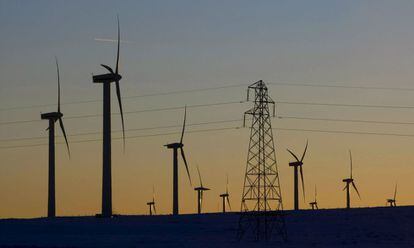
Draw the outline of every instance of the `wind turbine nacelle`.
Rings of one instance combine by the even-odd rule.
[[[297,166],[302,166],[303,164],[303,163],[299,161],[294,161],[296,162],[291,162],[290,161],[289,166],[299,167]]]
[[[204,191],[211,190],[209,188],[201,187],[198,187],[194,188],[194,190],[199,191]]]
[[[353,179],[349,178],[345,179],[343,179],[343,182],[349,183],[353,182]]]
[[[109,74],[105,74],[97,75],[93,76],[93,82],[96,83],[107,83],[119,81],[122,79],[122,76],[118,74],[117,74],[107,73]]]
[[[174,148],[176,149],[181,148],[185,145],[181,143],[172,143],[164,145],[166,147],[170,149],[174,149]]]
[[[227,194],[220,194],[220,197],[228,197],[230,195],[226,193]]]
[[[64,116],[63,115],[63,114],[59,112],[51,112],[47,113],[41,114],[41,119],[54,119],[56,120]]]
[[[147,202],[147,205],[154,205],[156,203],[152,202]]]

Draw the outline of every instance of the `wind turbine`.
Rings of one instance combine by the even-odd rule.
[[[318,209],[317,198],[317,189],[315,184],[315,190],[314,201],[309,203],[310,207],[311,205],[312,210]]]
[[[397,187],[397,183],[395,186],[394,195],[392,199],[387,199],[387,205],[391,207],[396,207],[396,203]]]
[[[172,143],[164,145],[169,149],[173,149],[173,212],[172,210],[173,215],[178,215],[179,213],[178,192],[178,149],[180,149],[182,159],[183,159],[189,180],[191,186],[192,184],[191,179],[189,171],[187,162],[183,148],[184,144],[183,143],[183,139],[185,131],[186,119],[186,106],[184,109],[184,118],[182,131],[181,135],[180,142]]]
[[[201,175],[199,169],[198,165],[197,168],[197,169],[199,177],[200,186],[193,189],[196,191],[197,191],[197,198],[198,214],[202,214],[201,213],[203,198],[203,192],[211,189],[203,187]]]
[[[343,190],[347,189],[346,190],[346,200],[347,200],[346,204],[346,208],[349,209],[350,207],[350,184],[354,188],[359,198],[361,199],[359,192],[354,182],[352,171],[352,165],[353,167],[352,159],[352,155],[350,150],[349,149],[350,161],[350,178],[343,179],[343,182],[347,183]]]
[[[56,217],[55,189],[55,122],[58,121],[64,137],[66,144],[68,152],[70,158],[70,151],[66,134],[62,119],[63,115],[60,108],[60,76],[58,62],[57,58],[55,57],[57,72],[57,80],[58,90],[57,94],[58,102],[57,112],[52,112],[41,114],[41,120],[49,120],[49,127],[45,130],[49,130],[49,160],[48,183],[48,217]]]
[[[307,140],[306,145],[303,154],[300,160],[299,159],[291,150],[287,149],[287,151],[297,160],[293,162],[288,163],[290,164],[288,165],[294,167],[294,210],[299,210],[299,201],[298,178],[298,166],[300,170],[303,196],[305,201],[305,188],[304,183],[303,168],[303,160],[305,156],[308,146],[308,142]]]
[[[231,210],[231,207],[229,199],[228,186],[228,175],[226,175],[226,189],[225,193],[221,194],[220,195],[221,199],[222,197],[222,212],[225,213],[226,211],[226,200],[228,205],[230,210]]]
[[[100,65],[109,71],[110,73],[93,76],[93,83],[103,83],[103,158],[102,163],[103,163],[102,186],[102,209],[101,213],[102,217],[112,217],[112,188],[111,165],[111,83],[115,82],[116,86],[116,92],[119,105],[122,125],[123,137],[123,148],[125,148],[125,134],[123,112],[119,82],[122,78],[118,71],[119,69],[120,34],[119,16],[117,16],[118,31],[117,35],[118,37],[115,73],[112,68],[103,64]]]
[[[156,215],[155,199],[155,190],[153,186],[153,190],[152,201],[148,202],[147,203],[148,207],[149,205],[149,215],[153,216],[151,215],[153,215],[153,210]]]

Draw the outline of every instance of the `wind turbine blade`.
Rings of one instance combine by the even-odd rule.
[[[156,214],[157,213],[155,205],[155,201],[153,205],[154,213]]]
[[[229,208],[231,211],[231,207],[228,195],[227,197],[226,197]]]
[[[228,174],[226,174],[226,194],[228,194],[228,184],[229,182],[228,178]]]
[[[300,172],[302,185],[302,190],[305,203],[306,202],[305,193],[305,189],[304,178],[303,171],[303,167],[301,164],[300,168]]]
[[[198,165],[197,164],[197,169],[199,178],[200,186],[203,187],[202,180]]]
[[[317,200],[317,188],[315,183],[315,203]]]
[[[58,111],[60,114],[60,74],[58,62],[57,58],[55,55],[55,59],[57,71],[57,75],[58,91]]]
[[[122,106],[121,97],[119,81],[116,81],[116,92],[119,105],[121,117],[122,126],[123,140],[123,148],[125,152],[125,130],[124,123],[123,110]]]
[[[300,161],[302,162],[304,158],[307,151],[308,145],[308,140],[307,140],[305,148],[302,156]]]
[[[186,158],[184,152],[184,151],[182,147],[180,148],[181,154],[181,155],[183,159],[185,166],[186,170],[189,180],[191,187],[192,185],[192,183],[190,175],[188,166]]]
[[[360,193],[359,192],[354,182],[352,182],[352,185],[355,190],[357,193],[359,198],[361,199]]]
[[[288,153],[289,152],[299,163],[300,161],[298,158],[291,150],[287,149]]]
[[[63,123],[61,116],[59,119],[59,124],[61,128],[66,144],[68,152],[69,157],[70,159],[70,151],[68,142],[66,133]]]
[[[343,192],[348,186],[348,185],[347,183],[343,189]]]
[[[107,69],[110,73],[114,74],[113,69],[112,71],[112,67],[111,69],[108,65],[102,64],[101,65],[101,66]]]
[[[153,193],[152,197],[153,195],[152,201],[155,202],[155,189],[153,184]]]
[[[203,192],[205,191],[201,190],[200,195],[200,208],[202,211],[203,201]]]
[[[393,200],[395,201],[396,200],[397,190],[397,183],[395,186],[394,196]]]
[[[180,140],[180,144],[182,144],[185,131],[186,121],[186,104],[184,110],[185,110],[184,115],[183,125],[182,132]]]
[[[350,160],[350,178],[352,179],[353,178],[352,169],[353,169],[352,156],[351,150],[349,150]]]
[[[118,28],[118,32],[117,37],[118,35],[117,50],[116,66],[116,70],[115,73],[118,74],[119,62],[120,46],[120,30],[119,15],[117,15],[117,22]]]

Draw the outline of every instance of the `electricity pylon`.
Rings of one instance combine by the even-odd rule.
[[[248,86],[247,95],[248,102],[250,90],[253,90],[255,94],[253,108],[245,112],[244,117],[244,125],[248,114],[252,119],[250,133],[250,138],[245,176],[241,206],[241,212],[237,236],[240,240],[248,235],[256,241],[263,240],[268,240],[272,238],[272,232],[279,236],[286,241],[286,229],[283,214],[283,208],[281,191],[275,153],[272,129],[271,124],[271,114],[269,110],[269,105],[273,105],[273,116],[275,113],[275,103],[268,94],[268,89],[262,80]]]

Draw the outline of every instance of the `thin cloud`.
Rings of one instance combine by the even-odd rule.
[[[112,42],[116,43],[118,41],[113,39],[99,38],[94,38],[94,41],[103,42]],[[121,43],[134,43],[131,41],[125,40],[121,40]]]

